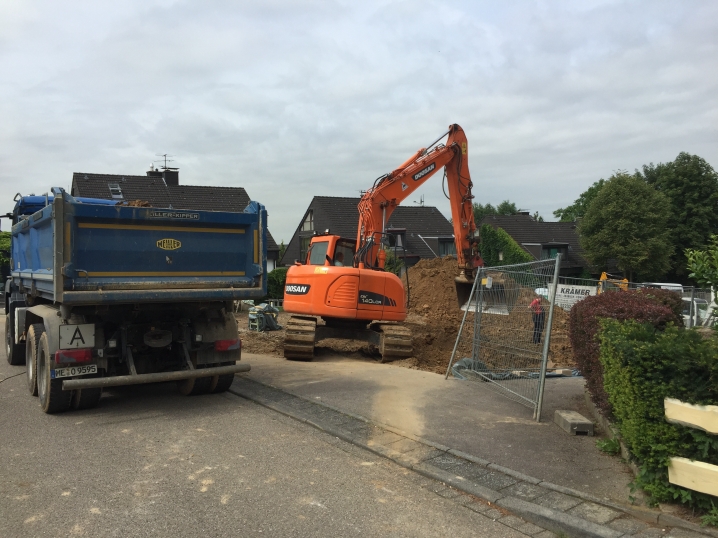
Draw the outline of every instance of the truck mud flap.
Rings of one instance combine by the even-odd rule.
[[[134,385],[148,383],[175,381],[194,378],[209,377],[217,375],[230,374],[250,371],[251,365],[244,363],[239,364],[190,370],[144,374],[80,379],[72,379],[63,381],[63,390],[72,390],[88,388]]]

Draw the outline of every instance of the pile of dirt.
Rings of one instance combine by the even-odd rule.
[[[454,280],[459,273],[456,259],[451,257],[422,260],[408,271],[409,305],[407,318],[404,324],[412,330],[414,357],[394,362],[395,365],[439,373],[445,373],[455,343],[464,313],[460,309],[457,301]],[[247,310],[236,314],[244,352],[283,356],[284,330],[258,333],[248,329]],[[557,306],[554,310],[554,319],[550,350],[550,359],[553,367],[573,367],[573,361],[568,335],[568,313]],[[510,334],[518,325],[527,333],[532,325],[530,310],[521,308],[507,316],[492,316],[485,326],[489,336],[499,339]],[[332,352],[356,356],[378,358],[377,350],[363,342],[337,339],[326,339],[318,343],[314,353],[319,355]],[[291,314],[281,312],[278,319],[280,325],[285,326]],[[533,290],[526,290],[534,298]]]
[[[446,370],[458,333],[464,312],[460,310],[457,300],[454,279],[459,273],[456,259],[451,257],[422,260],[409,270],[409,289],[410,295],[409,314],[405,323],[412,329],[414,349],[413,367],[420,369],[442,373]],[[517,327],[530,334],[532,323],[531,314],[527,307],[513,310],[509,316],[494,315],[485,317],[482,326],[486,336],[494,340],[514,337]],[[553,367],[573,367],[573,359],[568,336],[568,313],[557,306],[554,310],[554,316],[549,358]],[[525,290],[531,297],[518,297],[519,302],[527,304],[536,296],[532,290]]]
[[[149,201],[141,200],[132,200],[128,201],[124,200],[116,203],[115,205],[119,205],[129,207],[148,207],[146,208],[153,207]]]

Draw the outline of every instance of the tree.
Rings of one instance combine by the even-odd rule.
[[[613,259],[631,282],[637,276],[647,279],[661,278],[668,270],[673,247],[667,227],[671,203],[665,195],[657,191],[637,176],[620,172],[615,174],[601,186],[598,193],[590,204],[579,226],[580,242],[586,256],[594,265],[605,268],[609,259]]]
[[[668,222],[674,251],[671,260],[670,274],[673,280],[685,281],[688,271],[685,249],[701,249],[708,244],[710,236],[718,231],[718,173],[701,157],[683,152],[672,162],[643,166],[643,177],[647,184],[667,196],[671,205]]]
[[[287,246],[285,244],[283,240],[282,240],[279,246],[279,258],[277,259],[281,260],[283,256],[286,251]]]
[[[553,212],[553,215],[558,218],[560,222],[573,222],[578,218],[583,217],[591,203],[596,197],[606,183],[605,179],[601,179],[592,185],[575,200],[573,204],[565,208],[560,208]]]
[[[706,248],[701,250],[695,249],[686,249],[685,254],[687,261],[687,268],[690,273],[688,276],[693,279],[700,285],[708,285],[712,287],[714,294],[714,301],[718,303],[718,235],[712,235],[709,244]]]
[[[0,232],[0,265],[4,266],[9,265],[10,261],[11,236],[11,232]]]
[[[490,267],[494,266],[515,264],[533,261],[533,257],[520,246],[506,231],[501,228],[494,229],[490,224],[483,224],[480,229],[481,241],[479,245],[479,252],[485,264]]]
[[[515,203],[505,200],[495,207],[492,204],[488,203],[484,205],[480,204],[473,204],[474,219],[477,224],[478,225],[484,217],[492,215],[513,215],[518,213],[519,211]]]

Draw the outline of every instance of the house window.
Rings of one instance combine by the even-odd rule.
[[[122,191],[121,190],[119,184],[115,183],[111,184],[108,184],[112,199],[123,199]]]
[[[396,229],[390,228],[386,230],[386,235],[385,237],[388,242],[390,248],[394,248],[401,249],[406,248],[406,228]]]
[[[541,259],[555,259],[560,252],[560,254],[565,262],[567,256],[568,250],[568,246],[558,245],[544,245],[542,248]]]
[[[313,216],[313,211],[309,210],[303,223],[301,231],[313,231],[314,229]]]
[[[306,259],[311,239],[311,236],[307,237],[300,237],[300,254],[299,261],[303,263],[307,260]]]
[[[457,255],[455,243],[453,238],[449,239],[445,239],[439,238],[439,253],[438,253],[440,257],[449,256],[455,256]]]

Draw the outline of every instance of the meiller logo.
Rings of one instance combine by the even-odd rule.
[[[431,163],[431,164],[419,172],[413,175],[414,182],[420,179],[435,169],[435,163]]]
[[[307,294],[310,288],[310,285],[298,284],[289,284],[285,286],[285,293],[289,295],[302,295]]]

